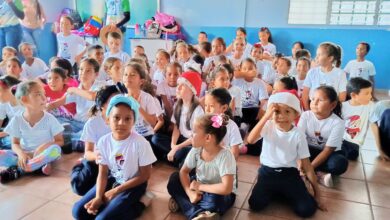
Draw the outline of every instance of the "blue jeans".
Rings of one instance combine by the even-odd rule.
[[[145,206],[139,201],[142,196],[146,191],[147,183],[142,184],[137,186],[120,193],[112,199],[109,203],[105,204],[100,207],[96,216],[88,214],[86,208],[85,210],[84,205],[94,198],[95,198],[96,194],[96,186],[89,190],[79,201],[74,204],[72,212],[74,219],[86,220],[90,219],[103,220],[113,219],[118,220],[122,220],[134,219],[140,216]],[[114,177],[109,177],[107,181],[107,185],[105,191],[111,190],[116,183]]]
[[[80,164],[75,165],[72,170],[71,177],[71,184],[73,192],[77,194],[77,195],[84,196],[95,184],[97,179],[98,173],[98,166],[95,161],[88,161],[85,159],[83,159]]]
[[[287,201],[293,208],[295,213],[302,218],[306,218],[311,216],[317,211],[317,204],[314,198],[309,193],[296,168],[273,168],[262,165],[259,171],[257,183],[255,184],[248,202],[251,210],[259,211],[265,208],[275,197],[280,196]]]
[[[380,122],[379,127],[380,140],[381,144],[382,150],[386,155],[390,157],[390,109],[387,109],[382,113]]]
[[[8,46],[15,47],[13,48],[18,49],[18,47],[22,40],[22,29],[20,24],[18,24],[16,25],[4,27],[0,27],[0,51],[3,47]],[[0,52],[0,56],[2,55],[2,51],[1,51]]]
[[[34,56],[38,56],[39,58],[39,49],[40,47],[39,42],[39,38],[42,32],[42,29],[39,28],[33,29],[22,26],[23,34],[23,38],[24,42],[27,42],[31,44],[35,45]]]
[[[235,201],[236,195],[233,193],[225,196],[205,192],[202,194],[202,198],[198,203],[194,204],[191,203],[180,181],[179,172],[174,172],[170,177],[167,188],[169,193],[177,203],[180,207],[184,215],[189,219],[196,217],[200,213],[205,211],[216,212],[222,216],[228,209],[232,207]]]
[[[11,149],[12,145],[10,136],[8,134],[7,136],[0,138],[0,150],[6,150]]]
[[[158,133],[154,135],[151,139],[153,150],[156,156],[159,160],[167,160],[167,156],[171,149],[171,136],[170,136],[163,134]],[[187,155],[191,149],[191,146],[187,146],[178,150],[174,156],[174,158],[173,165],[176,167],[181,168],[184,162]],[[179,144],[187,140],[184,136],[180,135],[178,139],[177,144]]]
[[[321,165],[316,168],[316,170],[325,172],[330,173],[333,175],[340,175],[346,172],[346,171],[348,167],[348,160],[344,155],[342,151],[334,151]],[[322,150],[312,147],[309,146],[310,156],[310,160],[313,161],[322,151]]]

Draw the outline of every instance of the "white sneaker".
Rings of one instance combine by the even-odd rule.
[[[199,215],[192,219],[193,220],[218,220],[220,216],[219,215],[219,214],[215,212],[205,211],[206,212],[202,212],[198,214]]]
[[[156,196],[155,194],[149,191],[146,191],[144,195],[141,197],[140,202],[142,202],[145,206],[146,207],[150,206],[150,205],[152,201]]]
[[[332,188],[334,185],[332,175],[329,173],[318,172],[317,174],[319,183],[324,186],[330,188]]]

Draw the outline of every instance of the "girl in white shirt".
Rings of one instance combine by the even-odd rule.
[[[35,46],[29,43],[25,42],[19,45],[19,51],[23,56],[25,60],[23,64],[22,63],[22,68],[24,72],[24,77],[30,80],[33,80],[39,77],[48,71],[49,69],[45,62],[41,59],[33,56],[33,47]]]
[[[122,81],[123,73],[123,64],[121,60],[119,58],[115,57],[110,57],[106,59],[105,60],[103,64],[105,73],[107,74],[110,79],[108,81],[107,79],[107,84],[112,85],[116,85],[117,83]]]
[[[44,111],[46,106],[46,97],[43,89],[41,85],[34,81],[26,81],[18,86],[16,93],[17,98],[25,108],[24,113],[14,116],[4,131],[12,137],[12,150],[2,150],[0,153],[0,165],[8,168],[0,173],[0,182],[5,183],[18,178],[24,173],[29,173],[41,169],[42,173],[49,176],[51,172],[51,167],[50,163],[61,157],[61,147],[64,143],[62,133],[64,129],[54,116]]]
[[[341,48],[335,44],[328,42],[320,44],[317,50],[317,55],[316,60],[319,66],[310,70],[309,71],[303,85],[302,99],[304,104],[304,109],[309,111],[309,98],[313,96],[315,89],[322,85],[326,85],[334,87],[334,88],[338,94],[340,102],[345,102],[347,93],[346,90],[347,81],[345,72],[339,68],[341,64]]]
[[[145,206],[140,200],[146,190],[147,182],[150,177],[152,170],[152,165],[156,160],[150,145],[148,141],[132,129],[139,114],[138,109],[139,105],[137,101],[130,97],[122,95],[117,95],[112,97],[107,107],[106,114],[111,132],[100,138],[96,146],[100,154],[97,160],[99,167],[99,172],[95,186],[91,189],[77,202],[73,206],[72,214],[75,219],[135,219],[140,216]]]
[[[263,47],[265,52],[263,58],[267,60],[272,61],[272,57],[276,54],[277,50],[276,51],[276,46],[273,44],[272,35],[268,27],[263,27],[259,29],[258,35],[260,42],[259,42],[262,46]]]
[[[316,211],[317,207],[324,210],[325,208],[320,201],[320,192],[315,174],[309,160],[310,154],[304,133],[293,125],[294,121],[301,112],[299,99],[295,95],[285,92],[281,92],[270,96],[266,113],[251,132],[248,137],[248,143],[255,143],[258,139],[263,138],[263,144],[260,159],[261,164],[257,181],[248,200],[251,210],[259,211],[265,208],[275,196],[281,195],[285,199],[287,199],[297,215],[303,218],[311,217]],[[314,198],[308,191],[297,169],[298,165],[297,161],[300,161],[301,168],[305,172],[314,191]]]
[[[229,150],[223,148],[221,142],[227,131],[227,125],[229,120],[228,116],[224,115],[207,114],[198,118],[194,124],[193,147],[189,153],[180,172],[175,172],[170,176],[167,188],[169,193],[172,197],[169,201],[169,208],[173,213],[180,209],[188,219],[219,219],[219,215],[223,215],[234,203],[236,198],[236,168],[236,163],[234,157]],[[196,168],[196,174],[195,178],[191,177],[190,172]]]
[[[166,77],[166,68],[169,63],[170,59],[170,56],[168,52],[164,50],[159,50],[156,54],[155,66],[154,66],[150,76],[152,80],[152,84],[156,86],[164,81]]]
[[[343,140],[344,124],[344,120],[341,119],[341,104],[338,100],[337,94],[333,88],[329,86],[321,86],[316,89],[313,99],[310,104],[310,111],[307,111],[302,114],[299,121],[298,126],[306,135],[306,137],[309,147],[311,164],[316,171],[319,178],[320,183],[327,187],[332,187],[333,185],[332,175],[342,175],[347,169],[348,165],[348,161],[341,150]]]
[[[109,101],[112,97],[120,92],[115,84],[110,86],[104,87],[96,93],[95,105],[91,108],[90,112],[91,116],[85,124],[81,135],[80,140],[84,142],[85,149],[84,156],[83,160],[72,169],[71,180],[71,184],[73,191],[78,195],[82,196],[86,193],[95,185],[98,172],[98,166],[95,162],[97,158],[95,147],[101,137],[111,132],[110,128],[106,123],[107,118],[106,116],[106,112]]]

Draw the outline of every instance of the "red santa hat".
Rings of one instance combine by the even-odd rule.
[[[178,80],[178,84],[183,84],[187,85],[196,96],[199,96],[201,88],[202,80],[199,73],[192,71],[188,71],[190,72],[185,72],[180,76]]]

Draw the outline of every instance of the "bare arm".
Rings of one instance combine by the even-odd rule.
[[[390,159],[383,151],[380,139],[379,127],[378,126],[376,123],[371,123],[370,126],[375,139],[376,145],[381,158],[386,160],[390,160]]]
[[[97,158],[95,153],[94,152],[95,144],[91,142],[84,142],[85,148],[84,158],[89,161],[95,161]]]
[[[325,146],[325,147],[321,152],[321,153],[317,155],[317,156],[311,163],[311,164],[314,170],[316,168],[326,161],[329,157],[335,150],[335,149],[336,148],[332,147]]]
[[[252,144],[254,143],[261,138],[261,132],[267,121],[272,117],[273,113],[276,109],[276,105],[275,104],[271,104],[264,115],[252,130],[249,134],[247,138],[248,143]]]
[[[233,155],[236,161],[238,160],[239,154],[239,145],[235,145],[231,147],[230,150],[230,151]]]
[[[124,183],[113,189],[114,190],[116,195],[122,192],[140,185],[146,182],[150,177],[152,170],[152,165],[150,164],[151,165],[141,166],[139,168],[139,175],[131,179],[130,179]]]
[[[169,119],[170,117],[171,119],[171,117],[173,113],[173,108],[168,100],[168,99],[166,95],[161,95],[161,98],[163,102],[164,108]]]
[[[309,96],[310,88],[304,86],[303,88],[302,95],[302,101],[304,106],[303,106],[305,111],[308,110],[309,110]]]
[[[222,177],[222,181],[221,183],[213,184],[199,184],[199,188],[198,186],[199,191],[204,192],[206,192],[221,195],[228,195],[232,192],[233,188],[234,176],[229,174]]]
[[[140,113],[145,120],[153,127],[155,126],[157,122],[157,118],[156,115],[147,113],[141,106],[139,109],[139,111]]]
[[[310,162],[309,158],[299,160],[301,161],[301,166],[306,174],[307,177],[312,187],[314,192],[314,196],[317,202],[318,207],[322,210],[325,211],[326,211],[326,207],[321,203],[320,199],[321,193],[319,187],[318,188],[317,178],[313,168]]]
[[[66,93],[65,95],[58,99],[52,102],[47,104],[47,109],[45,110],[49,111],[57,108],[61,106],[65,105],[66,101]]]
[[[96,97],[96,93],[98,92],[84,90],[79,88],[74,87],[70,87],[67,89],[67,93],[72,94],[74,94],[82,97],[90,101],[94,101]]]
[[[339,95],[339,99],[341,103],[342,102],[346,101],[347,92],[345,90],[343,93],[342,91]]]

